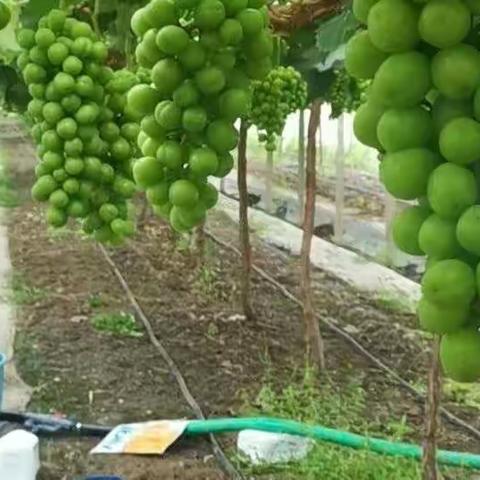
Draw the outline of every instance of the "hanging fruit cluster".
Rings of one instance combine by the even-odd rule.
[[[28,106],[28,113],[33,123],[32,135],[38,146],[39,163],[35,169],[37,180],[32,189],[32,195],[35,200],[48,203],[46,218],[52,227],[63,227],[70,217],[81,219],[84,231],[104,242],[119,243],[124,237],[133,234],[134,227],[127,202],[137,190],[132,179],[131,162],[139,127],[126,108],[126,92],[138,82],[135,75],[120,71],[115,73],[105,65],[108,52],[106,45],[96,37],[89,24],[70,18],[61,10],[53,10],[40,20],[36,31],[25,29],[18,31],[18,42],[24,51],[17,59],[32,98]]]
[[[268,151],[274,151],[276,147],[276,137],[282,134],[288,115],[306,107],[307,97],[307,84],[299,72],[292,67],[278,66],[270,71],[265,79],[253,82],[252,108],[249,121],[259,129],[259,141],[266,142],[265,146]]]
[[[400,249],[410,254],[427,256],[427,268],[422,280],[422,297],[418,310],[421,327],[430,332],[443,335],[441,345],[441,359],[445,373],[455,380],[468,382],[480,379],[479,287],[480,279],[480,202],[479,197],[480,123],[480,53],[474,44],[473,26],[480,12],[478,1],[431,0],[425,4],[407,0],[354,0],[353,9],[356,16],[367,27],[351,39],[347,47],[345,66],[350,74],[363,79],[373,79],[367,102],[358,109],[354,123],[354,129],[358,140],[381,151],[380,176],[387,190],[396,198],[418,202],[397,215],[393,225],[393,238]]]
[[[334,68],[334,79],[327,93],[325,100],[330,104],[331,110],[331,118],[338,118],[342,113],[356,111],[363,101],[368,85],[368,80],[364,80],[358,79],[350,75],[346,70],[344,66]]]
[[[136,183],[146,194],[156,213],[169,220],[175,231],[184,232],[203,221],[207,211],[216,204],[218,197],[217,189],[207,181],[210,176],[221,177],[226,176],[233,166],[232,151],[238,143],[238,133],[234,125],[237,119],[248,115],[250,108],[250,79],[262,79],[270,72],[273,41],[268,26],[268,13],[263,0],[153,0],[132,17],[132,28],[139,39],[136,55],[139,66],[152,69],[152,86],[143,85],[134,87],[128,94],[128,106],[143,117],[138,143],[144,156],[134,163],[133,172]]]

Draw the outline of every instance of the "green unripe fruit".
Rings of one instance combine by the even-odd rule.
[[[431,302],[425,298],[422,298],[419,303],[418,308],[418,314],[420,325],[422,329],[431,333],[439,334],[443,335],[448,333],[452,333],[457,331],[467,322],[469,313],[469,306],[461,305],[455,305],[449,306],[441,305]]]
[[[186,109],[183,113],[182,118],[182,125],[185,130],[189,132],[201,132],[206,127],[207,123],[207,112],[201,107],[191,107]]]
[[[227,18],[222,24],[219,29],[219,36],[223,44],[230,46],[238,45],[242,41],[243,37],[243,29],[241,24],[237,19]]]
[[[419,41],[418,24],[418,20],[419,16],[418,11],[411,3],[405,0],[380,0],[371,7],[368,16],[368,32],[372,43],[383,52],[392,53],[404,52],[413,49]]]
[[[199,198],[199,192],[195,185],[188,180],[177,180],[170,186],[169,193],[169,200],[172,205],[180,207],[192,207],[198,202]]]
[[[352,9],[354,15],[358,21],[364,24],[367,24],[368,16],[369,12],[373,5],[377,3],[378,0],[353,0]]]
[[[218,0],[202,0],[195,10],[194,19],[196,26],[202,30],[214,30],[222,23],[226,15],[225,8],[222,2]]]
[[[448,98],[456,100],[466,99],[471,97],[480,83],[480,54],[474,47],[465,44],[461,44],[456,46],[439,51],[433,58],[431,66],[433,84],[441,93]]]
[[[425,195],[427,191],[427,185],[430,175],[439,161],[438,156],[429,150],[420,148],[415,148],[387,154],[382,161],[381,166],[381,177],[387,191],[397,198],[407,200],[412,200]]]
[[[426,299],[439,305],[453,306],[458,305],[469,305],[473,300],[476,294],[476,284],[474,270],[466,263],[456,259],[448,259],[437,262],[426,271],[422,279],[422,291]]]
[[[420,247],[418,239],[420,230],[422,225],[429,215],[428,210],[424,208],[415,206],[404,209],[395,216],[392,225],[392,237],[397,247],[404,252],[413,255],[420,256],[425,254]]]
[[[263,30],[264,26],[264,19],[262,14],[259,10],[248,8],[237,14],[236,19],[241,25],[244,36],[248,37],[253,36],[259,33]]]
[[[449,161],[461,165],[466,165],[470,164],[478,159],[480,147],[480,124],[471,118],[465,117],[460,117],[450,121],[442,130],[440,134],[439,145],[441,154]]]
[[[46,215],[46,219],[48,224],[53,227],[58,228],[62,227],[67,224],[68,219],[67,214],[61,209],[51,206],[47,210]]]
[[[367,102],[359,107],[354,118],[353,128],[356,138],[365,145],[375,148],[380,149],[382,148],[377,135],[377,130],[378,124],[385,111],[386,108],[373,102]]]
[[[472,382],[477,381],[480,377],[480,335],[477,328],[465,328],[443,336],[441,341],[440,352],[440,358],[445,374],[453,380],[459,382]]]
[[[195,82],[199,90],[205,95],[211,95],[220,92],[224,87],[226,83],[225,75],[222,70],[216,67],[206,67],[198,71],[195,75]]]
[[[49,197],[57,188],[57,183],[53,177],[49,175],[44,175],[39,178],[35,183],[32,188],[31,193],[33,199],[37,201],[47,201]]]
[[[157,151],[157,159],[165,166],[171,170],[177,170],[181,168],[185,160],[184,148],[177,142],[171,140],[167,140],[161,144]]]
[[[369,79],[373,78],[379,67],[384,62],[388,55],[377,48],[371,41],[368,32],[364,31],[358,33],[350,39],[346,46],[345,59],[345,68],[351,76],[361,79]]]
[[[431,87],[430,64],[428,57],[418,52],[414,51],[412,52],[402,53],[393,55],[386,59],[379,68],[375,76],[372,87],[372,94],[374,99],[389,107],[401,108],[415,106],[420,103]],[[415,82],[411,81],[415,78]]]
[[[433,126],[430,113],[422,107],[412,107],[414,108],[394,109],[389,109],[383,114],[378,123],[377,130],[378,139],[383,148],[388,152],[396,151],[418,147],[425,147],[429,145],[433,137]]]
[[[418,26],[420,35],[423,40],[433,46],[442,49],[455,46],[463,40],[467,35],[471,26],[471,15],[464,3],[459,0],[429,0],[422,10],[420,17]]]
[[[189,158],[189,163],[191,170],[196,176],[201,177],[206,177],[215,173],[218,168],[218,160],[217,155],[214,150],[206,147],[202,147],[192,151]]]
[[[476,202],[478,194],[476,182],[474,174],[468,169],[451,163],[446,163],[437,167],[433,172],[428,182],[428,200],[434,212],[438,214],[442,218],[454,220],[458,218],[465,210]]]
[[[436,214],[432,214],[424,221],[420,229],[418,237],[418,242],[421,250],[431,257],[442,259],[447,259],[456,257],[460,252],[460,246],[457,240],[456,231],[456,221],[445,219]]]
[[[160,182],[163,178],[163,165],[154,157],[144,157],[135,161],[133,168],[133,176],[136,183],[140,188],[144,190]]]
[[[156,38],[156,44],[163,53],[170,55],[177,55],[186,49],[190,41],[190,37],[186,31],[182,27],[174,25],[169,25],[160,29]]]
[[[456,233],[459,244],[466,250],[476,255],[480,255],[480,244],[479,240],[480,236],[480,205],[473,205],[464,211],[457,224]]]

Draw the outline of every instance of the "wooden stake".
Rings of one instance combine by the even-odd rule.
[[[299,120],[298,143],[298,168],[297,172],[298,188],[297,195],[298,193],[298,219],[299,225],[302,221],[304,212],[305,192],[305,113],[304,109],[299,111]]]
[[[274,152],[270,150],[266,152],[266,162],[265,185],[265,208],[268,213],[273,213],[273,172],[274,156]]]
[[[305,338],[307,359],[311,365],[317,367],[320,371],[324,370],[325,365],[323,340],[320,332],[319,323],[316,318],[314,311],[313,300],[313,294],[311,282],[311,267],[310,256],[314,225],[316,188],[316,137],[321,111],[321,100],[315,100],[311,105],[308,129],[306,164],[306,194],[302,244],[301,253],[301,286],[303,301],[303,314],[305,329]]]
[[[335,192],[335,211],[334,234],[334,241],[339,244],[342,244],[344,232],[344,199],[345,193],[344,176],[345,148],[344,113],[337,120],[337,148],[335,162],[336,177]]]
[[[428,376],[428,389],[425,407],[425,432],[423,444],[423,450],[422,467],[423,471],[422,480],[439,480],[440,478],[437,469],[436,455],[437,449],[437,438],[439,423],[439,413],[441,393],[441,379],[439,355],[441,337],[436,335],[433,341],[430,368]]]
[[[244,314],[247,319],[253,318],[253,313],[250,300],[250,283],[252,262],[251,247],[249,234],[248,211],[247,167],[247,161],[246,154],[247,144],[248,126],[246,120],[241,121],[238,149],[237,177],[239,197],[239,231],[242,256],[241,289],[241,301]]]

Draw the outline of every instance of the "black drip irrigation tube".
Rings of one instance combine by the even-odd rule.
[[[254,417],[250,418],[226,418],[189,421],[184,434],[189,437],[238,432],[245,430],[256,430],[265,432],[289,434],[305,437],[346,447],[371,451],[376,453],[419,460],[422,456],[422,448],[418,445],[410,443],[389,441],[377,438],[364,436],[321,426],[309,425],[294,421],[274,418]],[[20,414],[0,411],[0,422],[16,425],[33,433],[40,437],[47,438],[89,437],[102,438],[112,431],[112,427],[108,427],[84,424],[67,419],[38,414]],[[439,463],[450,466],[480,469],[480,455],[443,450],[438,450],[437,459]]]

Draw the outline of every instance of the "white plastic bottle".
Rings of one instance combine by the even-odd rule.
[[[21,430],[15,430],[0,438],[0,480],[35,480],[40,466],[39,451],[39,442],[38,437],[31,433]]]

